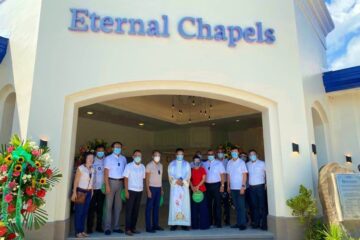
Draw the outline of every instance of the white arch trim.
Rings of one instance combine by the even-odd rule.
[[[237,89],[219,85],[189,81],[141,81],[104,86],[86,90],[69,95],[65,99],[63,127],[60,150],[60,159],[71,159],[71,161],[66,161],[59,163],[60,169],[63,173],[65,183],[60,185],[57,189],[56,205],[60,207],[56,208],[55,220],[66,220],[69,216],[69,202],[68,198],[71,185],[70,181],[75,147],[78,112],[79,107],[100,102],[121,98],[151,95],[158,95],[162,94],[171,95],[189,95],[210,98],[225,101],[255,109],[262,112],[263,120],[264,143],[265,153],[267,164],[267,173],[269,209],[270,215],[277,216],[282,216],[284,214],[284,206],[285,202],[282,172],[283,174],[282,165],[280,143],[277,108],[276,103],[270,100],[252,93]]]

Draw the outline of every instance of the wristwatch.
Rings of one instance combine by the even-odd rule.
[[[246,185],[242,185],[242,188],[246,189]]]

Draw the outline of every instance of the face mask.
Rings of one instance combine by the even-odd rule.
[[[237,159],[238,157],[238,153],[236,152],[231,152],[231,154],[232,158]]]
[[[219,159],[223,159],[224,157],[224,153],[219,153],[217,154]]]
[[[249,157],[251,161],[256,161],[257,160],[257,156],[256,155],[252,155]]]
[[[99,158],[103,158],[104,156],[104,152],[97,152],[97,157]]]
[[[248,160],[247,159],[245,156],[243,156],[240,158],[244,161]]]
[[[141,161],[141,157],[138,156],[134,157],[135,164],[136,163],[140,163]]]
[[[182,161],[184,156],[182,155],[177,155],[176,158],[177,159],[175,160]]]
[[[194,162],[194,166],[197,167],[199,167],[201,164],[200,160],[199,162]]]
[[[208,160],[213,161],[215,160],[215,157],[213,155],[209,155],[208,158]]]
[[[153,158],[156,163],[158,163],[160,160],[160,156],[154,156]]]
[[[119,155],[121,152],[121,148],[114,148],[113,153],[116,153],[114,154]]]

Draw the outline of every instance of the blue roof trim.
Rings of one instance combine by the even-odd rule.
[[[6,54],[7,49],[9,40],[10,39],[0,36],[0,65],[3,60]]]
[[[323,81],[326,93],[327,92],[331,92],[349,89],[358,88],[360,87],[360,66],[339,70],[326,72],[323,74]]]

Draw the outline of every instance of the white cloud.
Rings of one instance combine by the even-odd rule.
[[[335,29],[328,35],[327,40],[327,51],[329,62],[330,68],[333,69],[337,66],[349,67],[346,65],[340,63],[340,60],[351,59],[357,60],[355,56],[347,56],[355,54],[350,50],[349,44],[356,45],[356,41],[352,41],[352,38],[357,37],[357,35],[360,35],[360,0],[334,0],[330,3],[327,3],[327,6],[331,15],[335,25]],[[357,65],[360,65],[360,61],[357,61]],[[357,47],[353,46],[350,48],[353,49]]]
[[[331,65],[331,70],[336,70],[351,67],[360,65],[360,34],[359,36],[352,38],[348,44],[346,48],[345,54],[338,58],[333,61]]]

